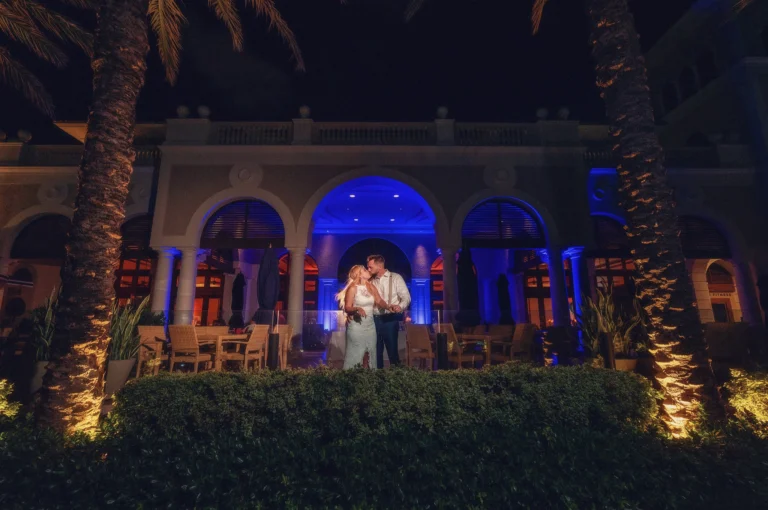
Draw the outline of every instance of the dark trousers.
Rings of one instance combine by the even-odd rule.
[[[385,347],[390,361],[390,366],[400,364],[398,348],[399,318],[399,314],[388,314],[386,315],[376,315],[374,318],[377,336],[377,368],[382,369],[384,366],[383,355]]]

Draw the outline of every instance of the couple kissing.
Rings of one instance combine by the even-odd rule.
[[[369,368],[383,368],[383,355],[385,347],[391,366],[399,364],[398,342],[399,324],[403,319],[403,313],[411,303],[410,293],[402,276],[386,269],[385,258],[381,255],[369,255],[366,261],[366,266],[356,265],[350,269],[346,284],[336,297],[348,318],[346,333],[346,349],[343,368],[347,369],[362,365],[365,354],[369,354]]]

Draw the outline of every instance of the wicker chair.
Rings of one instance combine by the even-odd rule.
[[[282,325],[277,327],[277,332],[279,335],[279,349],[278,354],[279,368],[285,370],[288,366],[288,356],[293,336],[293,327],[289,325]]]
[[[417,325],[410,323],[406,323],[406,346],[405,361],[408,368],[412,367],[413,361],[419,361],[419,366],[423,360],[425,369],[432,370],[435,357],[430,338],[428,327],[425,325]]]
[[[269,329],[269,325],[256,325],[246,341],[238,340],[224,340],[222,345],[235,345],[235,351],[231,352],[224,352],[222,356],[222,361],[242,361],[244,370],[248,368],[249,361],[255,362],[254,366],[260,368],[264,366],[266,359],[266,351]]]
[[[136,373],[136,378],[140,377],[142,364],[152,360],[158,360],[152,371],[153,375],[157,375],[160,368],[160,364],[164,361],[168,361],[169,357],[168,354],[164,354],[163,350],[166,339],[165,326],[139,326],[138,329],[140,337],[140,343],[137,362]]]
[[[201,353],[195,326],[187,325],[171,325],[169,328],[171,343],[171,353],[169,363],[169,371],[172,372],[176,363],[193,363],[195,373],[197,373],[199,363],[206,363],[206,368],[209,368],[215,356],[210,353]]]

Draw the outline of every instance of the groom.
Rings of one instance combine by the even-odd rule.
[[[376,287],[381,297],[390,307],[386,309],[374,308],[374,319],[377,335],[377,368],[383,368],[383,354],[385,346],[391,367],[400,363],[398,345],[399,322],[403,320],[403,311],[410,305],[411,297],[404,280],[401,275],[388,271],[385,266],[385,258],[381,255],[369,255],[367,259],[367,268],[373,278],[373,283]]]

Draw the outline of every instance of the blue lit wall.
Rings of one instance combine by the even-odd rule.
[[[591,214],[601,214],[611,217],[624,224],[624,216],[623,212],[619,206],[619,199],[618,190],[619,184],[617,171],[613,168],[592,168],[589,174],[587,184],[587,188],[590,211]]]
[[[371,238],[383,239],[396,245],[406,255],[411,267],[411,280],[407,282],[412,300],[410,311],[412,320],[416,323],[429,323],[431,309],[430,290],[430,266],[438,255],[434,230],[434,216],[425,201],[413,190],[400,182],[381,177],[365,177],[342,184],[324,198],[318,206],[313,219],[315,227],[311,240],[310,253],[318,264],[319,274],[318,309],[330,311],[322,314],[322,321],[325,329],[334,329],[337,316],[338,305],[333,299],[343,282],[338,282],[339,264],[345,252],[356,243]],[[365,259],[358,262],[364,265]]]

